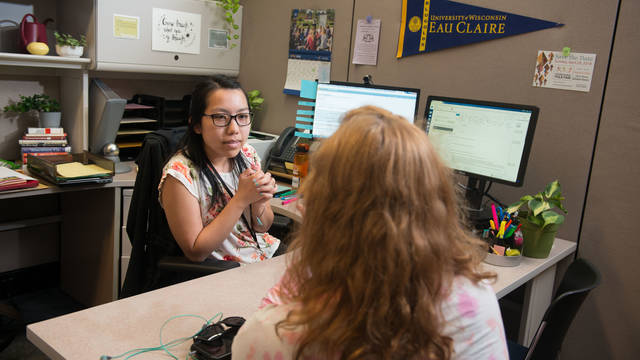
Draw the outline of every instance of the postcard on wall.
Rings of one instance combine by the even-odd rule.
[[[132,16],[116,14],[113,14],[113,35],[115,38],[134,39],[140,39],[140,18],[137,16]]]
[[[300,80],[317,80],[328,83],[331,58],[331,52],[333,40],[335,15],[335,9],[293,9],[291,13],[291,24],[289,36],[288,64],[287,77],[285,81],[284,93],[298,95],[300,90]]]
[[[362,19],[358,20],[355,43],[352,64],[373,65],[377,65],[377,58],[381,21],[380,19],[366,20]]]
[[[152,17],[152,50],[194,54],[200,54],[201,15],[197,14],[165,9],[153,8]]]
[[[590,91],[590,87],[596,58],[596,54],[576,53],[571,53],[567,56],[563,56],[562,51],[545,51],[541,50],[538,53],[533,80],[533,86],[586,92]]]

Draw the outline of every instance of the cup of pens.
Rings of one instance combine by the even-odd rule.
[[[512,214],[508,213],[498,206],[492,203],[492,217],[489,221],[488,227],[482,232],[482,238],[489,244],[488,253],[484,260],[487,263],[498,266],[515,266],[519,265],[522,259],[521,255],[523,242],[522,232],[520,230],[521,225],[518,220],[516,213]]]

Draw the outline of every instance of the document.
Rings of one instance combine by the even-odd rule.
[[[379,19],[374,19],[369,21],[361,19],[358,20],[354,51],[352,63],[354,64],[373,65],[377,65],[377,58],[381,20]]]
[[[112,174],[112,172],[97,165],[93,164],[86,165],[79,162],[70,162],[56,165],[56,171],[61,177],[68,178],[89,177],[93,176],[108,175]]]

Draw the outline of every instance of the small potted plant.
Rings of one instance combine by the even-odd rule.
[[[524,196],[517,202],[508,207],[507,212],[513,213],[523,205],[527,205],[528,210],[519,212],[518,217],[522,223],[523,241],[523,255],[536,258],[546,258],[549,254],[558,229],[565,219],[563,215],[553,210],[557,208],[566,214],[567,212],[562,203],[565,198],[562,196],[560,183],[556,180],[547,185],[545,190],[534,195],[528,195]]]
[[[79,40],[75,38],[69,34],[61,34],[57,32],[54,33],[56,41],[56,52],[59,56],[68,57],[81,57],[84,51],[84,47],[86,46],[86,40],[84,36],[85,35],[81,35]]]
[[[60,105],[58,101],[44,94],[36,94],[31,96],[26,96],[20,95],[20,101],[8,105],[3,108],[4,112],[21,113],[27,113],[33,111],[37,111],[39,116],[39,126],[47,128],[60,127],[61,120]]]

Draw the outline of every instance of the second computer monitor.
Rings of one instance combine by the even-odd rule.
[[[523,181],[539,109],[532,106],[434,96],[429,96],[425,108],[426,130],[431,142],[440,156],[449,167],[472,178],[497,182],[520,187]]]
[[[312,133],[314,138],[325,138],[331,136],[339,126],[344,114],[350,110],[367,105],[373,105],[387,110],[395,114],[400,115],[413,123],[417,112],[420,90],[409,88],[341,82],[333,82],[329,83],[318,83],[317,89]]]

